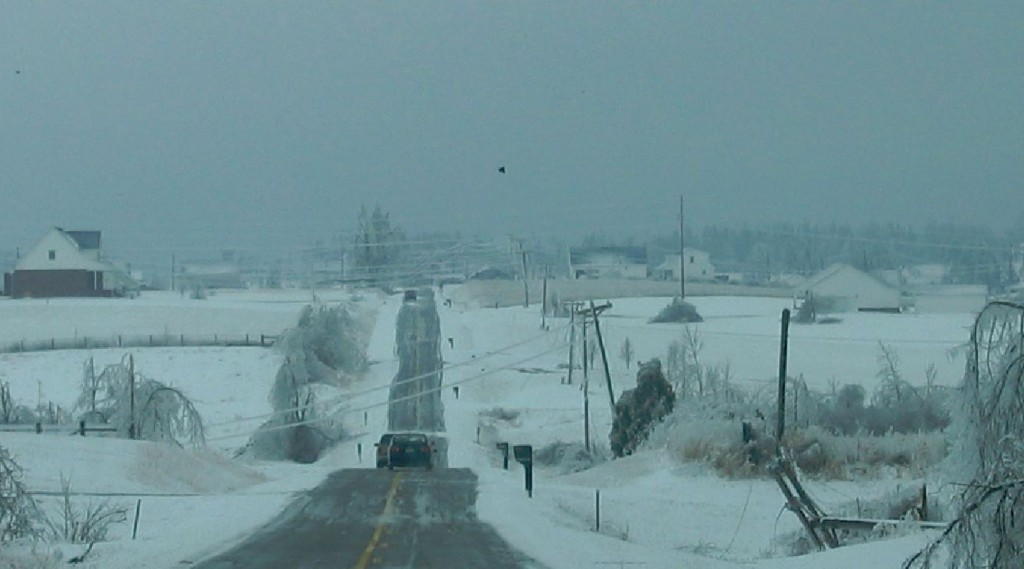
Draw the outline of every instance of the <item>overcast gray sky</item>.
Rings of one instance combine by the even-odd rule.
[[[103,231],[107,247],[127,252],[192,247],[293,247],[353,230],[359,206],[381,204],[408,231],[440,229],[487,235],[670,232],[674,226],[678,194],[686,195],[688,223],[953,221],[1006,227],[1024,210],[1024,2],[675,2],[643,3],[561,2],[47,2],[0,0],[0,249],[31,246],[51,225]]]

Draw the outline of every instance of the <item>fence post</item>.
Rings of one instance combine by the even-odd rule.
[[[84,420],[80,420],[79,425],[79,435],[83,437],[85,436],[86,431],[85,422]]]
[[[245,346],[249,347],[249,335],[250,334],[246,333],[245,338]]]
[[[87,336],[83,336],[83,348],[87,348],[88,346],[88,338]]]
[[[51,350],[54,350],[55,348],[55,338],[51,338]]]
[[[137,536],[139,521],[141,505],[141,498],[139,498],[136,505],[135,512],[135,516],[133,526],[132,535],[132,539],[135,540]]]
[[[184,334],[181,334],[180,337],[180,345],[183,346],[184,346],[185,343]]]
[[[36,434],[41,434],[42,432],[42,425],[40,421],[35,422],[35,430]]]
[[[600,512],[600,490],[595,488],[595,531],[600,533],[600,525],[601,521]]]
[[[119,348],[122,347],[122,336],[119,334],[117,338],[118,338],[118,346]]]

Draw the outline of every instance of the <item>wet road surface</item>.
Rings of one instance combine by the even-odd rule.
[[[322,484],[299,497],[276,518],[234,548],[195,565],[201,569],[351,568],[356,569],[417,568],[483,568],[492,569],[537,568],[541,566],[510,547],[493,529],[476,518],[474,509],[477,493],[477,477],[471,470],[438,468],[433,470],[342,470],[331,474]]]

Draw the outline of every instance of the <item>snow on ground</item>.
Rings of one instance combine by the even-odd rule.
[[[539,308],[472,309],[440,306],[445,364],[445,402],[450,465],[472,467],[480,478],[479,514],[515,546],[554,569],[637,562],[643,567],[755,567],[773,568],[895,566],[929,536],[917,534],[795,558],[785,557],[774,537],[800,529],[772,481],[724,480],[700,465],[676,463],[661,451],[648,451],[573,474],[538,467],[533,499],[525,496],[521,466],[501,470],[494,445],[498,440],[542,446],[553,441],[582,442],[582,386],[565,384],[567,352],[566,320],[548,318],[549,330],[541,330]],[[270,409],[266,396],[282,356],[261,348],[185,348],[133,349],[137,369],[148,376],[181,388],[194,398],[211,429],[212,451],[190,451],[111,439],[0,433],[0,440],[25,464],[27,485],[39,491],[59,487],[59,472],[71,473],[74,491],[144,494],[139,540],[130,541],[128,527],[119,528],[111,541],[98,546],[89,559],[95,568],[171,567],[223,549],[278,512],[294,493],[313,486],[336,468],[372,467],[372,444],[385,428],[387,388],[396,367],[393,336],[400,298],[368,296],[360,301],[378,314],[368,345],[370,370],[350,387],[343,418],[352,436],[312,466],[227,459],[241,444]],[[14,319],[23,335],[47,338],[69,327],[94,333],[160,333],[232,333],[255,327],[278,331],[292,324],[311,295],[309,291],[220,294],[202,302],[165,294],[131,300],[2,301],[0,317]],[[922,384],[927,364],[937,365],[940,384],[955,385],[962,374],[963,360],[949,357],[949,350],[965,342],[973,315],[915,315],[853,314],[832,325],[792,326],[789,373],[804,377],[812,387],[827,389],[831,380],[874,386],[879,341],[896,347],[908,380]],[[700,297],[690,299],[707,321],[695,327],[704,343],[705,363],[730,363],[734,378],[752,385],[770,384],[777,369],[779,317],[789,300]],[[0,355],[0,380],[9,382],[16,401],[34,406],[39,398],[68,406],[75,400],[85,357],[94,356],[98,366],[117,360],[130,350],[78,351]],[[601,320],[616,394],[633,384],[633,374],[617,356],[623,338],[630,337],[639,360],[664,356],[670,342],[681,337],[681,325],[646,323],[669,299],[618,299]],[[886,479],[837,482],[807,481],[808,488],[829,511],[857,499],[874,499],[914,480]],[[589,387],[593,441],[605,447],[611,419],[607,388],[596,374]],[[594,532],[594,490],[601,489],[602,529]],[[348,299],[347,293],[317,291],[321,299]],[[200,496],[156,496],[152,494],[196,494]]]

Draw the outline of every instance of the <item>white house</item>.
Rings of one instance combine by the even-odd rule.
[[[880,279],[848,265],[842,264],[835,264],[813,276],[796,289],[795,296],[801,299],[814,299],[819,311],[828,312],[877,311],[886,312],[899,312],[903,306],[901,292]]]
[[[913,297],[915,311],[919,313],[954,313],[969,314],[981,312],[988,300],[988,287],[984,285],[924,285],[911,288]]]
[[[684,274],[687,281],[700,280],[710,280],[715,278],[716,272],[715,267],[711,262],[709,253],[698,249],[684,248],[683,255],[685,259]],[[658,277],[667,280],[679,280],[681,265],[680,261],[681,256],[677,254],[666,255],[665,261],[655,269]]]
[[[569,249],[569,264],[571,279],[606,279],[610,278],[629,279],[647,279],[647,252],[645,247],[581,247]]]
[[[13,273],[5,275],[5,291],[13,297],[113,296],[115,292],[105,285],[105,275],[120,271],[101,259],[101,233],[97,231],[66,231],[56,226],[46,233],[38,243],[17,261]]]

